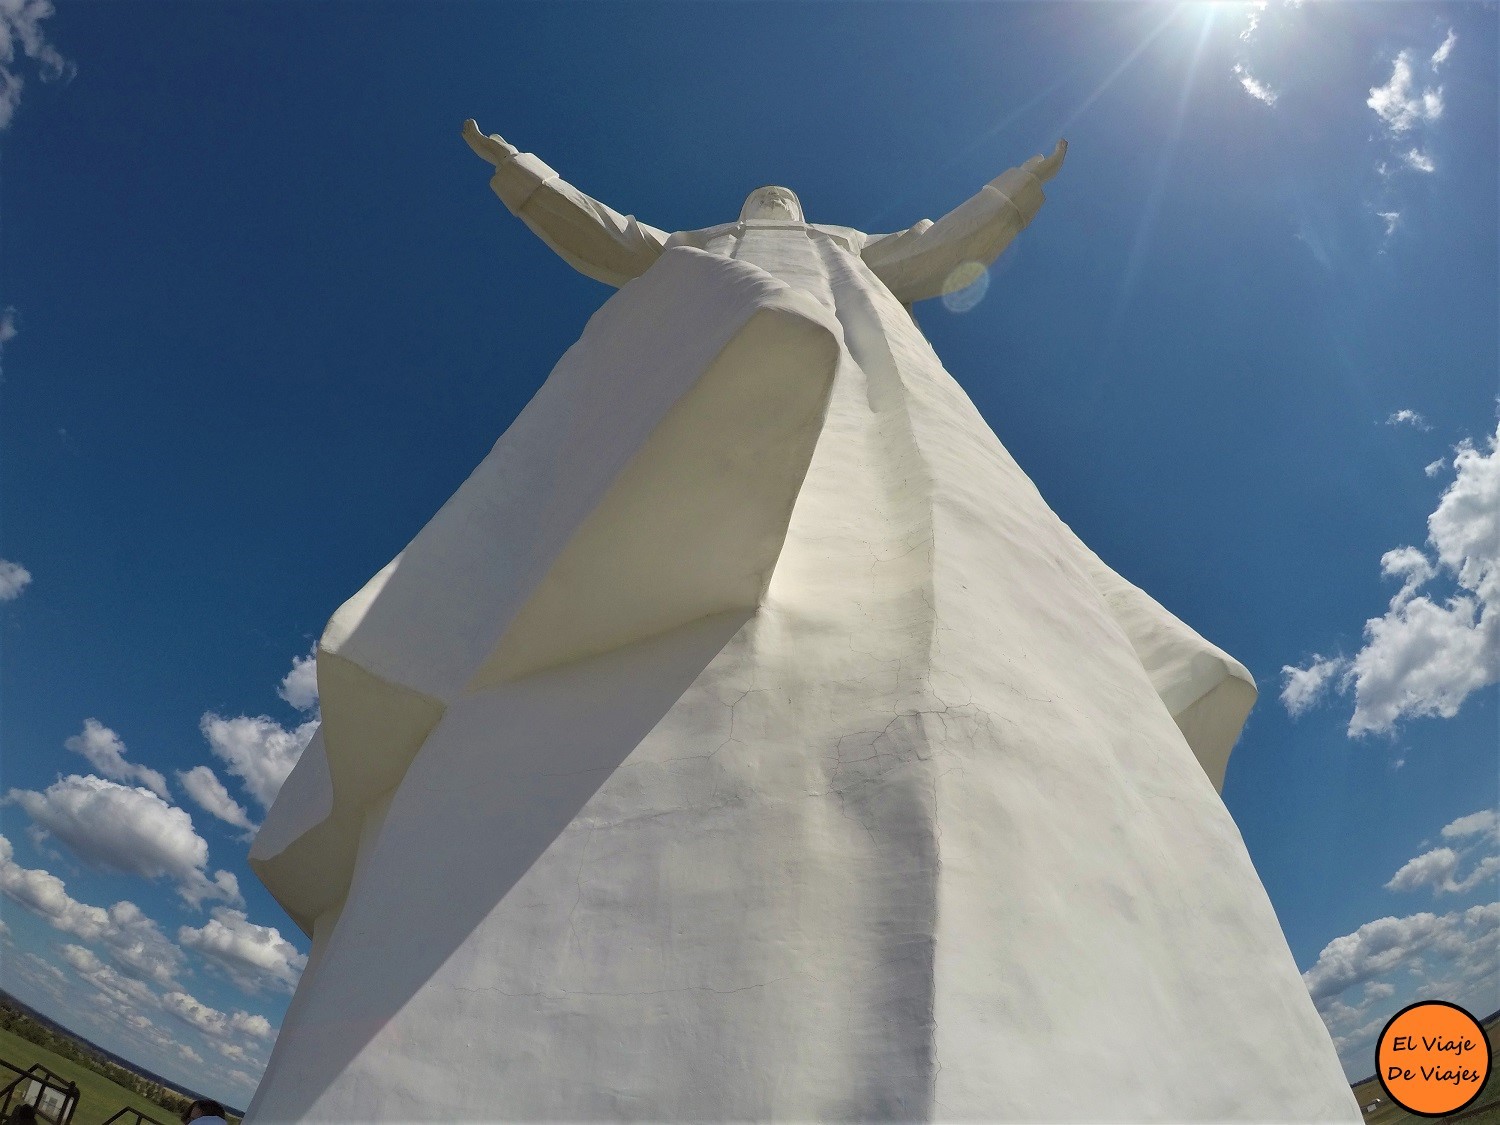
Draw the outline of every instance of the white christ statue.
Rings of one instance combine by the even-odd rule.
[[[541,160],[465,123],[503,204],[572,267],[617,289],[473,474],[399,555],[332,616],[316,653],[323,722],[260,829],[250,862],[313,947],[249,1117],[256,1121],[908,1120],[1035,1121],[1359,1120],[1350,1089],[1218,787],[1256,690],[1248,671],[1103,563],[1049,508],[930,348],[909,308],[994,260],[1037,214],[1066,147],[1006,172],[943,218],[883,236],[809,221],[789,188],[757,188],[732,223],[669,235],[582,194]]]

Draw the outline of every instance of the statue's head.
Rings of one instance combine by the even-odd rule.
[[[805,220],[800,202],[796,194],[786,187],[769,185],[755,189],[747,198],[742,208],[741,221],[756,219],[775,219],[801,222]]]

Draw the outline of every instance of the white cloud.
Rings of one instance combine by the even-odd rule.
[[[1394,234],[1400,223],[1401,215],[1399,211],[1386,211],[1384,212],[1376,212],[1377,217],[1381,219],[1385,225],[1385,235],[1389,237]]]
[[[1470,695],[1500,680],[1500,432],[1499,428],[1483,452],[1467,440],[1456,448],[1453,465],[1456,474],[1427,522],[1431,556],[1413,547],[1397,548],[1381,557],[1382,572],[1403,582],[1384,615],[1365,622],[1363,648],[1345,665],[1330,665],[1320,657],[1307,669],[1284,667],[1283,700],[1294,716],[1314,703],[1336,672],[1339,692],[1354,691],[1355,707],[1347,728],[1350,737],[1391,732],[1400,720],[1421,717],[1453,718]],[[1439,601],[1420,590],[1440,575],[1455,582],[1459,592]]]
[[[1431,173],[1435,171],[1435,162],[1431,156],[1417,148],[1413,147],[1402,155],[1402,159],[1406,166],[1420,172]]]
[[[1498,428],[1485,453],[1465,441],[1454,455],[1455,479],[1443,494],[1428,522],[1428,539],[1443,570],[1454,578],[1462,593],[1440,605],[1426,596],[1412,596],[1408,579],[1385,616],[1366,623],[1366,646],[1354,659],[1351,675],[1356,695],[1356,708],[1350,724],[1350,734],[1388,732],[1399,718],[1426,715],[1452,717],[1470,694],[1500,680],[1500,432]]]
[[[59,952],[63,960],[111,1006],[122,1014],[136,1013],[139,1006],[154,1008],[159,1004],[159,998],[144,982],[117,972],[101,960],[91,950],[72,944],[62,945]],[[138,1030],[152,1025],[147,1018],[144,1023],[132,1022]]]
[[[24,566],[8,560],[0,559],[0,602],[15,600],[32,581],[32,575]]]
[[[211,879],[204,871],[195,872],[178,887],[178,893],[191,907],[200,908],[205,901],[221,901],[240,904],[244,901],[239,889],[237,878],[233,873],[222,869],[215,872]]]
[[[1446,38],[1429,57],[1422,51],[1412,48],[1400,51],[1392,62],[1391,78],[1384,85],[1371,88],[1366,104],[1374,111],[1382,126],[1378,143],[1383,151],[1376,167],[1382,181],[1383,198],[1377,212],[1387,223],[1386,237],[1390,238],[1404,209],[1401,182],[1395,174],[1400,171],[1429,175],[1436,173],[1438,160],[1434,153],[1433,126],[1445,113],[1444,88],[1437,83],[1438,72],[1451,53],[1458,37],[1450,30]]]
[[[1268,106],[1274,106],[1279,95],[1267,85],[1255,77],[1243,63],[1235,63],[1232,70],[1238,77],[1242,88],[1253,98]]]
[[[1259,27],[1262,15],[1268,4],[1263,0],[1259,2],[1252,3],[1249,10],[1247,26],[1239,33],[1239,39],[1244,42],[1249,42]]]
[[[1428,520],[1429,538],[1442,564],[1456,575],[1460,586],[1478,595],[1488,607],[1495,608],[1500,601],[1500,426],[1489,439],[1489,452],[1481,452],[1468,440],[1456,447],[1454,459],[1455,480],[1442,496],[1438,507]]]
[[[7,305],[0,313],[0,348],[18,335],[18,317],[16,307]]]
[[[197,805],[220,820],[253,833],[257,827],[249,818],[245,809],[235,801],[210,767],[201,765],[187,771],[180,771],[176,774],[179,783]]]
[[[1376,1036],[1394,1012],[1414,1000],[1441,998],[1489,1012],[1500,989],[1500,902],[1439,916],[1424,914],[1380,919],[1328,944],[1304,977],[1351,1080],[1367,1076]],[[1362,984],[1362,994],[1357,1004],[1350,1000],[1350,990]]]
[[[50,993],[64,1006],[96,1026],[104,1027],[103,1017],[163,1052],[163,1058],[204,1065],[204,1053],[197,1050],[183,1030],[169,1036],[151,1017],[163,1011],[206,1037],[195,1045],[210,1045],[219,1056],[262,1069],[265,1061],[258,1056],[260,1045],[273,1039],[276,1031],[267,1016],[238,1009],[226,1012],[210,1006],[176,985],[158,993],[141,981],[117,972],[92,951],[78,945],[63,945],[58,951],[61,958],[93,992],[84,996],[82,1006],[58,989]],[[67,984],[68,978],[38,959],[39,963]],[[209,1072],[217,1072],[221,1063],[207,1066]]]
[[[42,81],[47,82],[70,76],[74,68],[48,41],[41,31],[40,23],[55,12],[50,0],[4,0],[0,5],[0,132],[9,127],[18,106],[25,80],[16,67],[16,49],[18,44],[24,56],[34,61]]]
[[[224,1013],[202,1003],[192,996],[182,991],[171,991],[161,998],[164,1009],[184,1022],[211,1037],[221,1036],[227,1033],[227,1020]]]
[[[184,926],[178,931],[178,939],[184,948],[192,949],[217,962],[241,988],[254,992],[265,986],[288,992],[293,991],[307,959],[274,928],[250,923],[242,911],[220,907],[212,910],[210,922],[197,929]]]
[[[45,870],[23,868],[14,862],[12,844],[0,834],[0,892],[45,920],[56,929],[85,941],[101,943],[114,963],[131,975],[169,987],[180,970],[183,958],[180,950],[161,932],[160,927],[133,903],[123,900],[106,909],[77,901],[67,894],[63,881]]]
[[[1452,876],[1458,865],[1459,857],[1451,848],[1441,847],[1424,853],[1408,861],[1385,885],[1385,889],[1393,891],[1411,891],[1426,886],[1432,886],[1435,894],[1452,885]]]
[[[1401,409],[1390,414],[1386,420],[1386,425],[1410,425],[1425,432],[1432,428],[1423,415],[1416,411],[1409,409]]]
[[[1426,555],[1410,546],[1391,550],[1382,555],[1380,565],[1382,575],[1388,578],[1398,578],[1402,580],[1402,589],[1393,597],[1393,603],[1404,603],[1414,596],[1417,590],[1436,574],[1436,569]]]
[[[229,1023],[230,1030],[255,1038],[269,1041],[274,1036],[274,1031],[269,1021],[262,1015],[236,1011],[230,1016]]]
[[[1372,88],[1366,104],[1373,110],[1391,132],[1399,134],[1409,132],[1417,123],[1438,120],[1444,109],[1441,87],[1416,90],[1411,51],[1405,49],[1394,59],[1392,76],[1385,85]]]
[[[268,716],[224,718],[210,711],[202,717],[200,727],[214,754],[223,761],[230,773],[241,779],[246,791],[264,807],[269,807],[318,725],[318,719],[310,719],[290,731]]]
[[[1440,458],[1424,466],[1423,473],[1430,478],[1435,478],[1446,467],[1447,463],[1445,458]]]
[[[12,845],[5,836],[0,835],[0,893],[49,922],[56,929],[89,941],[98,940],[109,926],[109,915],[104,909],[79,902],[68,895],[62,880],[44,870],[23,868],[14,862]]]
[[[122,976],[78,947],[62,947],[59,951],[73,973],[68,974],[55,970],[57,987],[48,991],[60,1009],[71,1014],[71,1019],[81,1021],[102,1031],[118,1033],[121,1029],[133,1040],[167,1046],[170,1042],[141,1009],[156,1010],[156,995],[142,982]],[[83,991],[79,985],[87,986],[92,991]]]
[[[65,944],[60,949],[63,960],[81,974],[97,972],[105,967],[103,962],[91,951],[83,947],[73,944]]]
[[[1450,56],[1458,38],[1454,29],[1450,28],[1443,42],[1431,56],[1430,63],[1435,70],[1445,63]]]
[[[1494,809],[1487,809],[1453,820],[1441,830],[1441,836],[1458,847],[1441,846],[1423,853],[1404,864],[1384,887],[1392,891],[1411,891],[1430,887],[1434,896],[1466,892],[1494,880],[1500,873],[1500,854],[1492,850],[1500,843],[1500,821]],[[1467,875],[1458,876],[1460,866],[1477,857]]]
[[[278,689],[278,696],[299,710],[309,711],[315,708],[318,702],[318,693],[316,663],[316,647],[307,656],[294,658],[292,668],[283,679]]]
[[[1355,932],[1335,939],[1324,947],[1314,965],[1302,975],[1312,997],[1320,1005],[1351,987],[1387,973],[1411,960],[1418,953],[1430,949],[1447,956],[1472,957],[1472,946],[1488,937],[1491,945],[1500,930],[1500,902],[1439,916],[1426,912],[1400,918],[1386,917],[1361,925]]]
[[[183,958],[181,951],[163,934],[155,921],[150,918],[134,903],[123,900],[108,908],[109,926],[101,938],[111,959],[130,974],[166,987],[171,986],[181,969]]]
[[[23,955],[23,959],[29,963],[41,974],[51,978],[60,983],[66,982],[67,977],[61,970],[34,953],[30,952]]]
[[[13,73],[6,67],[0,65],[0,129],[7,128],[13,118],[19,103],[24,83],[21,77]]]
[[[220,759],[246,792],[264,808],[269,807],[319,725],[316,646],[306,655],[293,658],[291,667],[278,686],[277,696],[303,712],[312,712],[303,722],[289,729],[266,715],[227,718],[213,712],[204,713],[199,726],[213,754]],[[178,776],[195,801],[209,812],[231,824],[255,830],[247,812],[234,801],[210,769],[201,766]]]
[[[66,974],[44,959],[31,952],[25,952],[18,958],[7,958],[6,967],[45,992],[55,1000],[62,1002],[61,986],[66,985],[68,981]]]
[[[1487,809],[1455,819],[1441,829],[1441,836],[1446,839],[1463,839],[1471,836],[1500,833],[1500,815],[1494,809]]]
[[[175,990],[164,995],[161,999],[162,1008],[183,1022],[208,1036],[214,1047],[229,1057],[242,1061],[245,1057],[243,1049],[235,1046],[230,1042],[235,1035],[248,1035],[261,1039],[271,1039],[272,1027],[264,1017],[239,1010],[232,1013],[225,1013],[203,1003],[191,995],[180,990]]]
[[[118,781],[140,783],[165,801],[170,797],[163,774],[142,765],[125,761],[126,748],[118,734],[95,719],[87,718],[81,734],[70,737],[63,743],[66,748],[85,757],[98,773],[104,777]]]
[[[1289,714],[1297,718],[1318,701],[1338,674],[1344,671],[1349,661],[1341,657],[1327,658],[1315,655],[1312,663],[1306,669],[1289,666],[1282,666],[1283,686],[1280,697]]]
[[[70,775],[55,782],[43,792],[12,790],[6,799],[20,805],[37,824],[55,836],[86,861],[101,868],[140,875],[147,878],[170,877],[181,880],[207,863],[207,843],[194,832],[190,816],[146,789],[118,784],[93,776]]]
[[[1404,597],[1405,586],[1385,616],[1366,622],[1364,647],[1354,658],[1346,679],[1355,689],[1356,705],[1348,727],[1350,736],[1389,733],[1400,720],[1421,717],[1453,718],[1469,695],[1496,681],[1494,611],[1486,624],[1473,597],[1455,597],[1440,605],[1426,596]]]
[[[208,857],[207,844],[195,831],[190,816],[145,788],[124,786],[92,775],[70,775],[55,782],[43,792],[11,789],[5,801],[20,805],[35,822],[91,866],[151,878],[167,877],[177,883],[180,895],[195,905],[209,898],[239,901],[233,875],[221,871],[211,880],[204,872]]]
[[[1500,878],[1500,854],[1483,857],[1468,876],[1457,882],[1451,890],[1455,893],[1462,893],[1487,884],[1495,884]]]

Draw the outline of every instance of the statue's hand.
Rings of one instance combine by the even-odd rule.
[[[498,135],[484,135],[479,129],[474,119],[467,119],[462,126],[462,136],[476,154],[488,162],[497,167],[507,159],[517,154],[518,150]]]
[[[1066,140],[1059,140],[1051,155],[1044,157],[1039,155],[1031,158],[1022,165],[1022,170],[1031,173],[1040,181],[1044,183],[1051,179],[1062,165],[1068,148]]]

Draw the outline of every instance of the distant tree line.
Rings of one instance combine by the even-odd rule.
[[[61,1057],[102,1075],[111,1081],[164,1108],[174,1116],[180,1116],[190,1103],[191,1099],[155,1081],[125,1068],[93,1051],[72,1037],[44,1025],[6,999],[0,996],[0,1027],[12,1032]]]

